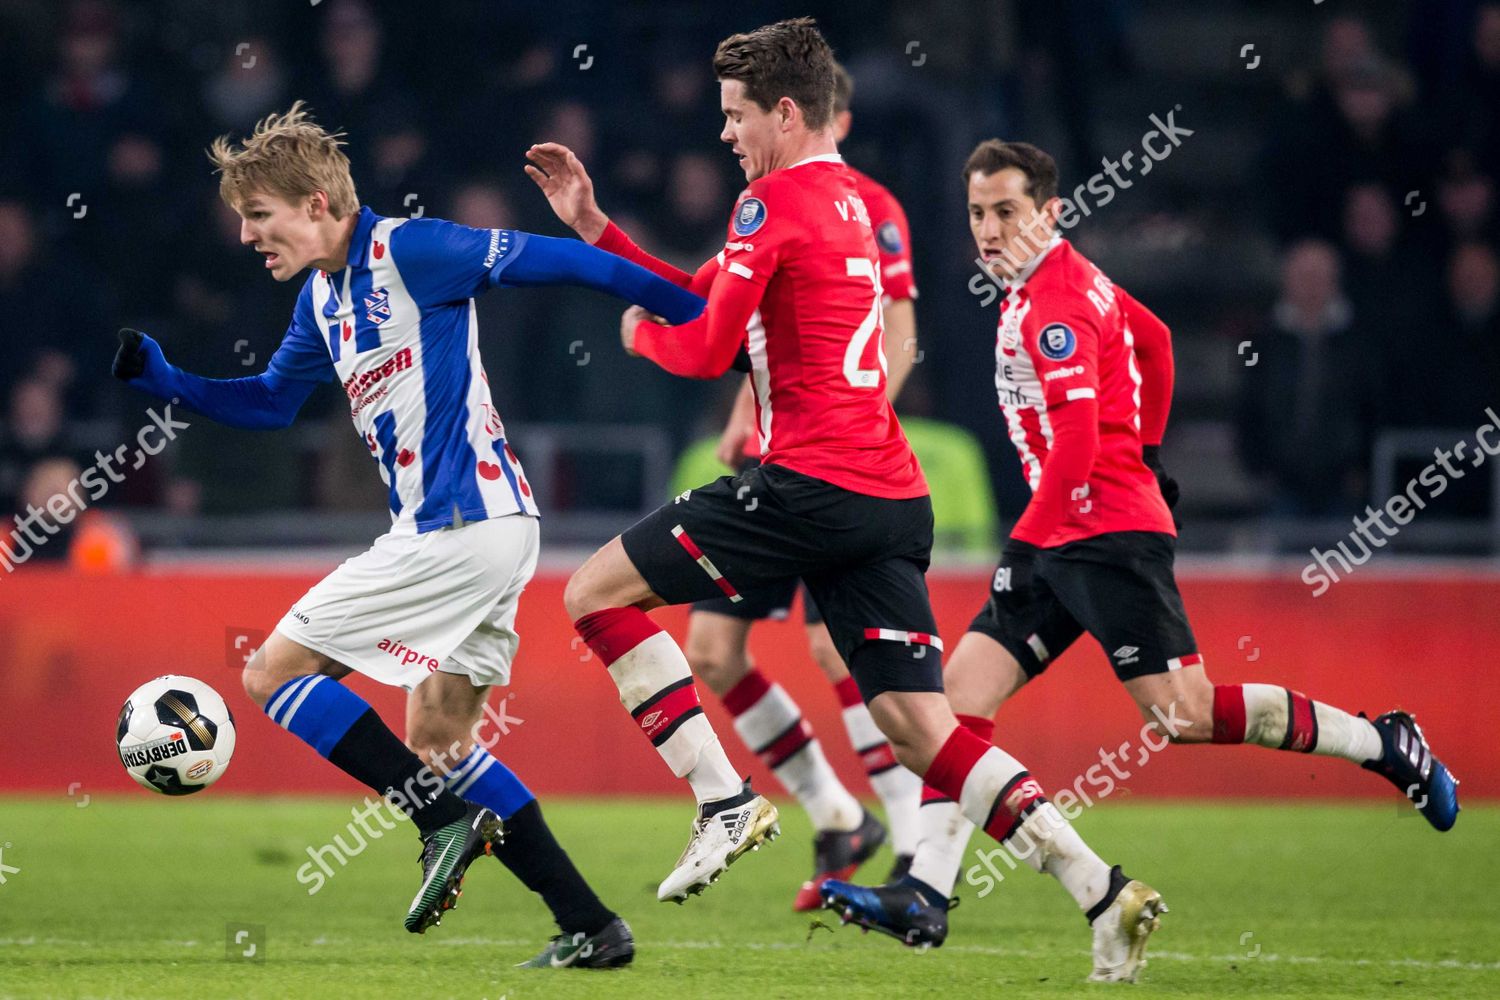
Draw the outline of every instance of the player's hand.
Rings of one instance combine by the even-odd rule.
[[[634,346],[637,325],[643,321],[649,321],[665,325],[665,319],[652,314],[641,306],[632,305],[622,314],[620,330],[622,344],[629,355],[634,357],[639,355]]]
[[[523,169],[543,192],[557,217],[590,244],[597,242],[609,222],[595,200],[593,184],[582,163],[570,149],[562,144],[549,142],[534,145],[525,153],[529,162]]]
[[[160,371],[166,364],[162,349],[150,336],[130,328],[121,328],[119,332],[120,345],[113,362],[112,369],[113,376],[126,382],[142,377],[150,371]]]
[[[1166,472],[1161,462],[1159,445],[1144,445],[1143,450],[1143,458],[1146,465],[1154,474],[1163,497],[1173,517],[1174,525],[1180,529],[1181,522],[1175,511],[1180,497],[1180,487],[1176,480]]]
[[[716,451],[716,458],[725,466],[731,469],[739,469],[745,452],[745,445],[751,433],[752,427],[735,412],[731,417],[721,435]]]

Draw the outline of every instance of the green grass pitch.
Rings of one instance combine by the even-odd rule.
[[[554,932],[544,908],[491,859],[472,867],[461,906],[423,938],[405,933],[400,920],[416,884],[418,842],[405,826],[371,843],[314,896],[294,877],[309,848],[345,831],[353,801],[240,799],[210,794],[195,799],[103,798],[0,798],[0,997],[508,998],[607,997],[1052,997],[1120,990],[1171,997],[1492,997],[1500,994],[1500,807],[1469,807],[1448,835],[1388,805],[1106,804],[1085,813],[1078,826],[1098,851],[1159,888],[1170,907],[1138,986],[1088,985],[1088,928],[1052,881],[1018,869],[983,899],[962,883],[947,945],[921,953],[838,924],[831,914],[794,915],[789,904],[810,857],[808,824],[796,808],[783,809],[784,838],[737,863],[720,883],[682,907],[655,902],[654,889],[682,848],[691,814],[690,802],[572,800],[543,803],[554,829],[605,898],[634,928],[639,948],[634,966],[617,972],[514,970]],[[227,946],[240,924],[259,928],[237,948]],[[883,851],[864,873],[882,877],[891,858]],[[237,957],[254,941],[257,961]]]

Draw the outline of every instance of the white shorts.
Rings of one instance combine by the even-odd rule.
[[[538,519],[517,514],[416,534],[383,534],[367,551],[344,562],[297,601],[276,627],[283,635],[377,681],[411,690],[435,670],[464,675],[476,686],[507,684],[519,640],[515,625],[519,597],[536,568],[539,546]]]

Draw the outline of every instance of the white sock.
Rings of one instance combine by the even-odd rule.
[[[851,678],[835,686],[843,705],[842,718],[852,746],[860,758],[872,787],[884,806],[892,850],[898,855],[915,855],[921,835],[919,812],[922,784],[920,778],[899,764],[889,743],[874,722]]]
[[[975,827],[963,814],[958,804],[945,798],[923,802],[918,812],[919,837],[910,870],[910,876],[931,886],[945,896],[951,896],[963,861],[963,856]]]
[[[1245,742],[1276,749],[1288,749],[1341,758],[1360,763],[1377,758],[1384,752],[1379,733],[1369,721],[1280,686],[1261,684],[1240,685],[1243,695],[1245,714]]]
[[[820,745],[796,704],[779,684],[772,683],[753,667],[735,687],[725,695],[724,702],[733,715],[735,730],[806,810],[815,829],[819,831],[849,831],[857,828],[863,817],[863,808],[841,782],[827,761]]]
[[[1110,869],[1084,842],[1065,818],[1043,795],[1041,787],[1014,758],[995,746],[987,745],[971,732],[960,727],[940,753],[939,760],[947,759],[950,747],[959,742],[959,752],[946,761],[940,780],[946,785],[961,777],[959,804],[964,815],[992,837],[1006,845],[1035,870],[1048,873],[1060,882],[1085,913],[1104,897],[1110,885]],[[926,776],[930,782],[939,777],[937,760]],[[958,771],[964,759],[973,760],[965,775]],[[934,784],[938,791],[949,790]]]
[[[687,778],[699,803],[731,797],[741,791],[742,778],[729,761],[707,717],[703,715],[686,658],[667,632],[656,632],[610,663],[607,669],[618,687],[621,701],[676,776]]]

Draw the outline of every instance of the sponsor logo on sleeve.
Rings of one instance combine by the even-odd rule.
[[[891,254],[900,254],[903,250],[904,246],[899,228],[893,219],[882,222],[876,231],[877,240],[881,249],[885,252]]]
[[[736,212],[733,224],[734,233],[741,237],[749,236],[759,230],[767,219],[767,209],[764,203],[758,198],[750,197],[741,202]]]
[[[1065,361],[1074,354],[1077,344],[1076,336],[1068,325],[1061,323],[1052,323],[1042,329],[1038,338],[1039,348],[1044,356],[1054,361]]]

